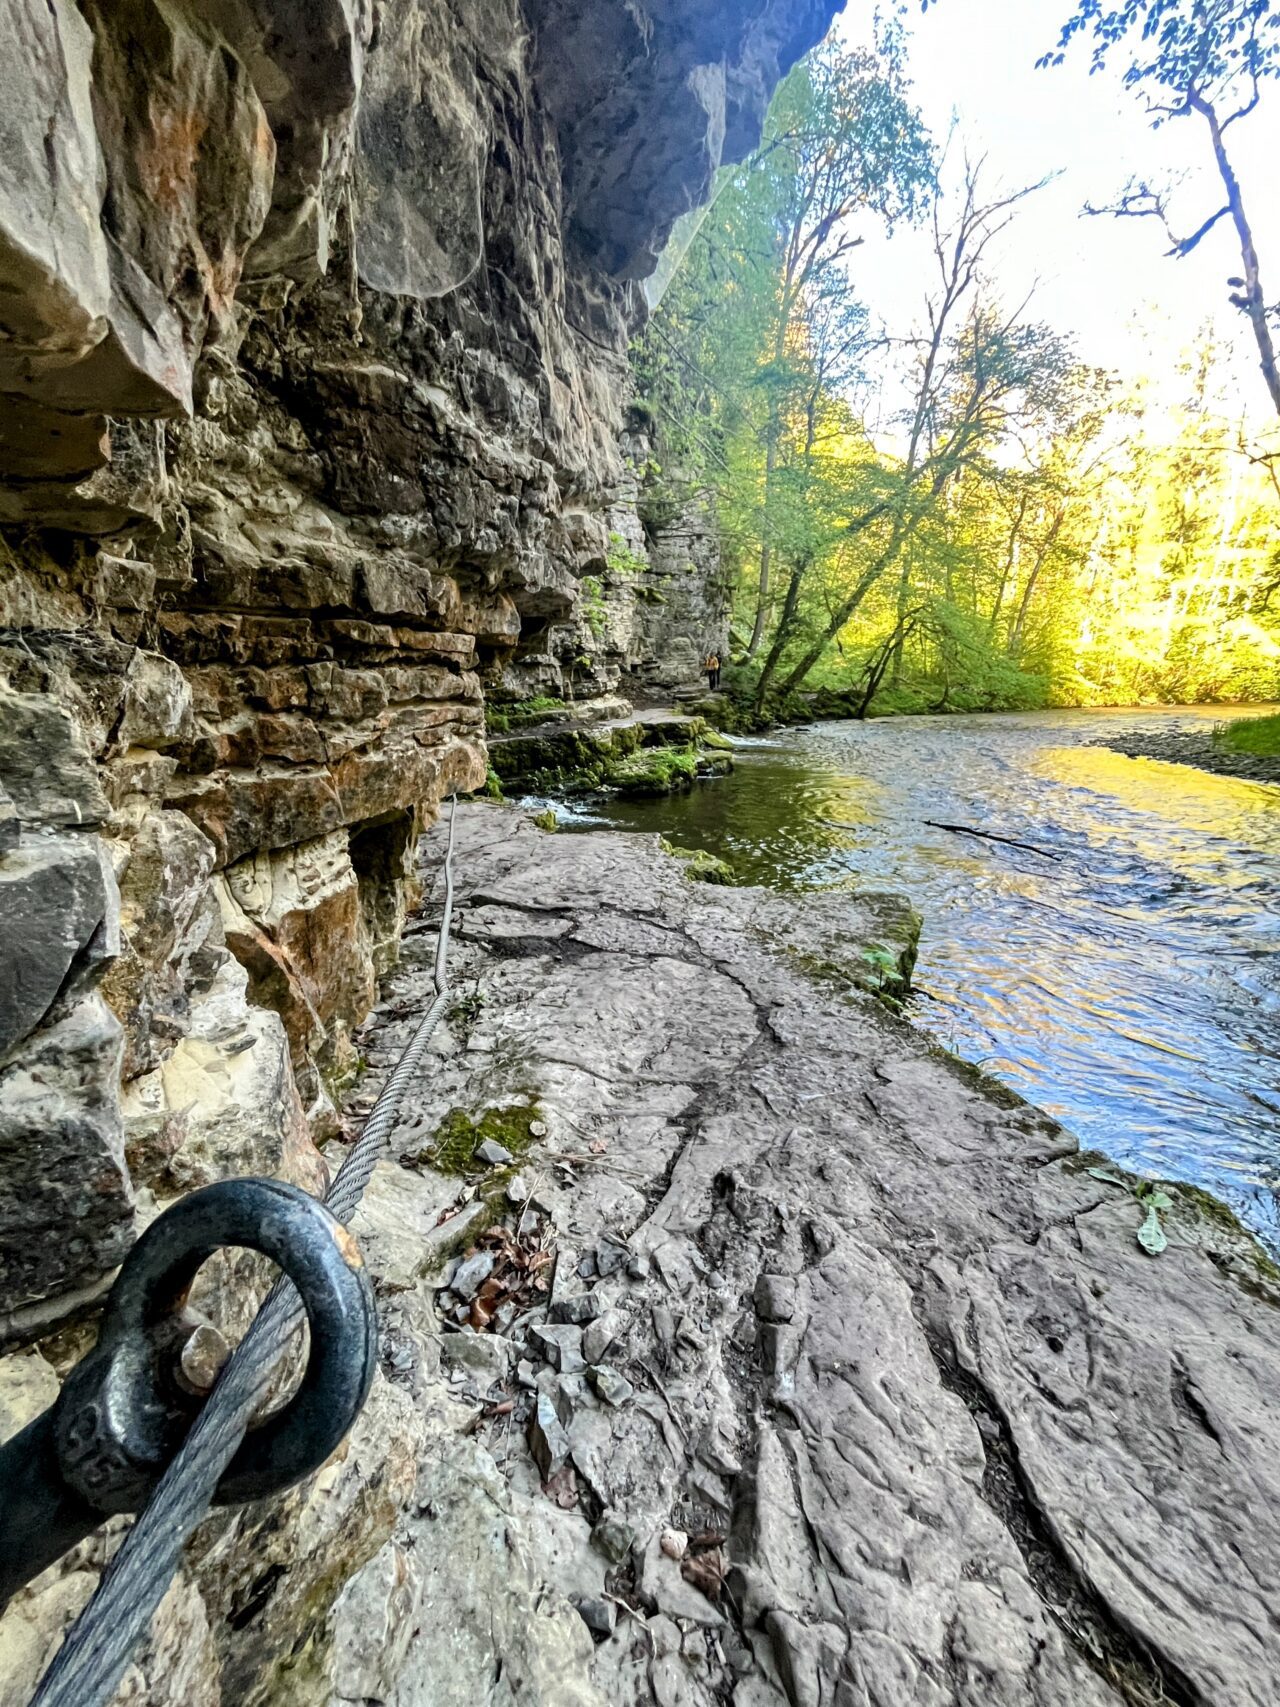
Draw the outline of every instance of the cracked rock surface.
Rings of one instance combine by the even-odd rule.
[[[452,1009],[358,1224],[382,1297],[389,1382],[411,1394],[420,1444],[417,1494],[328,1620],[333,1701],[407,1707],[464,1703],[778,1707],[1146,1707],[1262,1707],[1280,1698],[1280,1425],[1275,1272],[1222,1210],[1176,1187],[1163,1257],[1142,1252],[1134,1197],[1091,1175],[1072,1138],[1046,1116],[946,1057],[855,985],[859,946],[911,931],[907,906],[879,896],[787,897],[691,884],[648,837],[544,835],[511,808],[459,808]],[[371,1067],[351,1112],[368,1105],[426,1005],[443,841],[439,827],[423,847],[428,906],[363,1038]],[[423,1159],[449,1116],[515,1108],[533,1139],[512,1169],[446,1178]],[[448,1284],[477,1247],[496,1255],[481,1290],[463,1299]],[[522,1279],[491,1317],[505,1263]]]

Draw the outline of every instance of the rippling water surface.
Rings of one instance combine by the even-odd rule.
[[[907,719],[813,726],[742,746],[735,776],[667,801],[610,803],[578,818],[577,824],[653,830],[728,858],[745,881],[796,890],[843,884],[905,892],[925,915],[913,1018],[948,1047],[982,1065],[1064,1121],[1084,1141],[1137,1170],[1209,1186],[1227,1199],[1274,1248],[1280,1243],[1280,789],[1153,760],[1128,758],[1090,743],[1111,729],[1201,727],[1220,712],[1084,712]],[[1034,844],[1053,858],[928,827],[927,820],[970,825]]]

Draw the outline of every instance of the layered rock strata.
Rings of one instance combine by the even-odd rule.
[[[668,653],[694,667],[705,638],[651,626],[662,600],[643,590],[675,572],[634,511],[640,471],[622,432],[634,284],[721,162],[749,146],[776,78],[828,25],[831,3],[739,0],[705,6],[608,0],[0,0],[0,896],[0,1350],[8,1430],[82,1350],[96,1302],[137,1231],[166,1203],[203,1182],[242,1172],[276,1173],[316,1188],[339,1094],[362,1067],[356,1036],[416,895],[415,843],[445,794],[484,784],[483,694],[599,694]],[[306,1501],[271,1515],[280,1562],[314,1545],[331,1555],[330,1597],[412,1487],[393,1395],[381,1396],[355,1452],[364,1469],[320,1524]],[[177,1584],[148,1659],[148,1700],[244,1700],[231,1659],[221,1683],[208,1665],[249,1591],[229,1555],[195,1589]],[[77,1601],[100,1542],[54,1577],[43,1623],[0,1622],[0,1673],[25,1676]],[[235,1325],[251,1305],[236,1268],[207,1281],[205,1304]],[[287,1649],[315,1611],[314,1595],[276,1618]]]
[[[483,683],[506,695],[598,696],[652,661],[663,680],[692,679],[723,618],[692,593],[666,623],[664,581],[704,584],[710,560],[640,526],[635,509],[646,444],[622,437],[633,285],[722,161],[748,148],[774,82],[830,19],[817,0],[709,6],[572,3],[238,0],[128,0],[125,5],[9,0],[0,193],[0,523],[0,851],[16,946],[0,1000],[8,1208],[0,1207],[0,1289],[6,1310],[47,1318],[109,1273],[136,1225],[136,1187],[165,1195],[244,1156],[187,1134],[193,1107],[212,1106],[238,1076],[210,1066],[195,1101],[182,1063],[208,1006],[277,1038],[280,1130],[332,1130],[332,1093],[359,1065],[352,1041],[413,896],[412,846],[443,794],[484,783]],[[53,1255],[54,1230],[81,1205],[75,1180],[89,1180],[94,1231]],[[31,1091],[21,1074],[44,1050],[58,1088]]]

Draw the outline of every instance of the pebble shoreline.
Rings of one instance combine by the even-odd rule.
[[[1216,743],[1210,735],[1194,732],[1170,730],[1146,734],[1133,733],[1098,739],[1089,744],[1106,747],[1130,757],[1145,757],[1196,768],[1216,774],[1237,777],[1256,782],[1280,784],[1280,759],[1262,757],[1229,750]]]

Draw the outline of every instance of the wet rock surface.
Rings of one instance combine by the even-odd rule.
[[[408,1189],[491,1230],[467,1249],[500,1253],[483,1278],[516,1304],[499,1332],[459,1322],[448,1268],[423,1276],[413,1302],[416,1392],[449,1395],[458,1420],[420,1472],[433,1484],[351,1585],[329,1628],[347,1680],[342,1698],[409,1702],[848,1704],[1259,1704],[1274,1700],[1280,1669],[1269,1604],[1280,1555],[1275,1272],[1224,1213],[1176,1187],[1162,1258],[1138,1247],[1134,1200],[1090,1175],[1069,1133],[939,1053],[868,995],[806,970],[794,950],[813,925],[804,900],[693,885],[646,837],[545,837],[508,808],[459,811],[453,1014],[396,1143]],[[535,1103],[546,1132],[521,1159],[522,1201],[406,1163],[452,1109]],[[364,1040],[377,1072],[398,1055],[428,987],[432,932],[416,927]],[[370,1606],[423,1632],[355,1664]],[[882,934],[888,900],[828,897],[850,909],[841,947],[853,960],[871,910]],[[477,1505],[504,1542],[496,1555],[465,1540]],[[440,831],[428,841],[422,876],[437,903]]]

